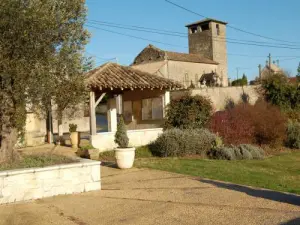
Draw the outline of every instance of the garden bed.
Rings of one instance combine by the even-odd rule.
[[[43,167],[55,165],[66,164],[77,162],[80,160],[64,156],[52,154],[47,153],[49,154],[40,154],[26,155],[22,155],[22,159],[12,163],[8,164],[1,164],[0,167],[0,171],[18,169],[28,168]]]
[[[31,200],[49,197],[59,195],[79,193],[101,189],[100,170],[100,162],[86,159],[68,158],[63,156],[53,155],[42,156],[40,155],[27,155],[20,161],[13,164],[1,166],[0,179],[0,204],[11,203],[21,201]],[[14,170],[3,170],[6,169],[11,169],[14,168]]]

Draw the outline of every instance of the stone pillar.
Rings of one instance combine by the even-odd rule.
[[[115,132],[117,129],[117,112],[116,103],[116,99],[110,99],[109,101],[107,115],[108,127],[108,131],[111,132]]]
[[[96,135],[97,131],[96,124],[96,120],[95,103],[95,94],[94,92],[90,92],[90,134],[92,135]]]
[[[169,91],[165,91],[163,98],[163,115],[165,118],[166,114],[166,107],[170,102],[170,92]]]
[[[117,114],[120,115],[123,113],[123,109],[122,111],[123,107],[123,104],[122,95],[118,95],[116,98],[116,104]]]

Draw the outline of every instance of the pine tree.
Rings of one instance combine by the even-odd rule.
[[[115,135],[115,143],[121,148],[127,148],[129,143],[129,139],[127,135],[126,124],[125,126],[124,120],[122,116],[120,116],[119,119],[117,127],[117,131]]]

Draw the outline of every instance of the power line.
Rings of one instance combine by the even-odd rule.
[[[88,24],[87,27],[90,27],[101,30],[108,32],[117,34],[134,38],[143,40],[150,41],[154,42],[171,46],[178,47],[183,47],[181,46],[175,45],[163,42],[157,41],[152,40],[136,36],[122,33],[114,31],[101,28],[93,26]],[[296,48],[285,46],[266,45],[263,44],[249,43],[233,41],[227,41],[227,43],[243,45],[254,46],[262,47],[279,48],[285,49],[300,50],[300,48]],[[224,41],[219,41],[222,42],[226,42],[226,40]],[[216,41],[218,41],[217,39]],[[185,48],[187,48],[186,46]]]
[[[158,34],[172,36],[184,38],[187,38],[188,36],[187,34],[178,32],[174,32],[170,31],[157,29],[144,27],[138,26],[127,25],[116,23],[107,22],[103,21],[91,20],[87,22],[93,25],[97,25],[111,27],[129,30],[144,32]],[[290,44],[273,43],[267,42],[248,40],[243,40],[239,39],[222,37],[218,37],[210,35],[212,37],[216,40],[218,41],[220,38],[221,42],[223,40],[225,43],[228,40],[250,43],[259,44],[266,44],[288,46],[296,46],[300,47],[300,45]]]
[[[287,41],[279,39],[277,39],[269,37],[262,35],[247,31],[243,29],[242,29],[229,25],[226,26],[228,27],[235,30],[248,34],[259,37],[275,41],[280,42],[297,43],[299,42],[297,42]],[[191,10],[175,3],[171,1],[167,0],[165,0],[166,2],[175,6],[191,13],[199,16],[205,18],[209,19],[209,18],[205,16]]]
[[[167,45],[175,47],[187,48],[189,47],[184,47],[177,45],[167,43],[159,41],[157,41],[149,39],[136,36],[122,33],[118,32],[105,29],[89,25],[85,25],[88,27],[89,27],[100,30],[112,33],[118,34],[120,35],[129,37],[142,40],[148,41],[161,44],[166,45]]]

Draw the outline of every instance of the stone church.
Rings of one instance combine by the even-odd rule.
[[[182,84],[187,88],[196,88],[206,86],[228,86],[227,48],[226,45],[226,24],[228,23],[212,19],[206,19],[187,25],[188,32],[189,48],[189,53],[172,52],[163,50],[151,45],[142,50],[134,60],[132,67],[149,73],[176,80]]]

